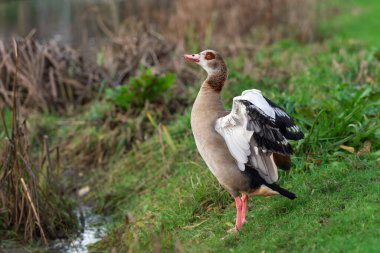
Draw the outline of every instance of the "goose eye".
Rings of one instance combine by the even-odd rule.
[[[206,60],[210,60],[215,59],[215,55],[211,52],[207,52],[205,58]]]

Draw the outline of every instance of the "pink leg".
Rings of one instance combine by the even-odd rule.
[[[235,229],[237,230],[241,229],[242,225],[242,209],[243,205],[242,201],[240,197],[235,197],[236,211],[236,220]]]
[[[248,202],[249,198],[248,195],[243,193],[241,198],[242,202],[242,224],[246,223],[246,215],[248,206]]]

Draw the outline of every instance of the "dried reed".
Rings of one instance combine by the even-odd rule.
[[[1,154],[0,173],[0,210],[1,229],[8,231],[13,231],[22,235],[25,241],[37,238],[41,238],[46,245],[48,243],[48,239],[67,236],[68,231],[73,230],[76,226],[76,219],[72,212],[73,205],[65,199],[66,194],[62,194],[58,174],[58,170],[59,164],[58,160],[53,162],[51,153],[57,149],[46,148],[41,160],[41,164],[37,165],[33,162],[28,141],[28,134],[25,121],[21,121],[19,113],[18,79],[17,76],[21,71],[18,70],[19,62],[19,50],[17,42],[13,40],[13,49],[9,56],[15,59],[13,83],[13,90],[11,98],[12,108],[11,130],[7,128],[6,120],[2,117],[5,131],[7,136],[1,146],[5,148]],[[48,147],[47,138],[45,147]],[[48,164],[43,162],[48,159]]]
[[[101,81],[99,70],[86,66],[81,56],[73,49],[65,45],[52,41],[42,44],[33,38],[33,33],[24,39],[18,40],[18,73],[17,78],[19,99],[23,108],[37,108],[43,111],[61,111],[70,105],[75,106],[91,99],[93,94],[93,86]],[[11,49],[11,43],[0,40],[0,108],[7,106],[12,106],[12,84],[15,78],[16,66],[16,59]]]

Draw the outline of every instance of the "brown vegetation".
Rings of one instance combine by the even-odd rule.
[[[182,59],[176,51],[175,44],[170,42],[164,37],[156,32],[150,27],[142,22],[132,18],[125,20],[123,24],[115,28],[109,28],[100,16],[98,19],[99,26],[108,38],[108,43],[104,47],[104,60],[101,64],[106,70],[114,84],[125,84],[129,78],[138,74],[139,67],[153,68],[156,74],[165,73],[169,71],[177,74],[177,78],[181,85],[189,81],[193,81],[193,79],[187,70],[183,68]]]
[[[292,38],[304,42],[308,42],[314,40],[316,36],[316,31],[315,27],[316,15],[315,1],[293,0],[239,0],[235,1],[223,0],[217,0],[205,1],[199,0],[191,1],[181,0],[176,2],[174,14],[169,17],[169,30],[165,34],[175,35],[174,39],[178,40],[186,37],[190,31],[195,34],[197,40],[203,44],[202,46],[227,46],[233,43],[241,43],[247,37],[255,36],[258,43],[270,43],[276,40],[284,38]]]
[[[87,23],[94,23],[94,19],[104,18],[109,26],[116,27],[123,25],[122,13],[126,13],[135,17],[161,33],[173,43],[177,44],[190,36],[194,36],[202,46],[223,46],[240,41],[246,37],[253,35],[267,43],[284,38],[290,38],[305,42],[312,41],[319,37],[316,31],[316,20],[320,14],[316,7],[317,1],[291,0],[239,0],[235,1],[223,0],[212,0],[206,1],[198,0],[190,1],[182,0],[165,2],[161,1],[147,0],[132,4],[126,2],[123,6],[119,6],[113,1],[109,1],[105,4],[92,4],[87,19]],[[91,15],[92,10],[97,15]],[[123,12],[117,12],[120,8]]]
[[[17,80],[19,99],[23,108],[37,108],[43,111],[52,110],[60,112],[68,106],[80,104],[91,99],[93,94],[93,87],[101,80],[99,71],[94,68],[87,67],[81,56],[73,49],[68,46],[60,44],[54,41],[50,41],[46,43],[41,43],[34,39],[32,35],[18,41],[19,59]],[[0,41],[0,108],[12,105],[12,85],[14,80],[16,69],[16,59],[10,42]]]

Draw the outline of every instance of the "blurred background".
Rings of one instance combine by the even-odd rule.
[[[369,252],[379,246],[377,242],[379,219],[374,206],[380,199],[370,192],[378,188],[378,176],[373,168],[379,168],[379,123],[380,39],[378,15],[380,6],[377,0],[206,0],[0,0],[0,166],[0,251],[19,252],[28,249],[44,252],[216,252],[227,249],[236,252],[259,251],[294,252],[310,252],[350,251]],[[233,218],[233,207],[229,197],[214,180],[197,154],[190,127],[190,110],[200,85],[206,76],[198,66],[184,63],[182,54],[202,51],[209,48],[220,52],[229,67],[229,78],[222,95],[223,102],[230,108],[232,98],[246,89],[258,88],[288,111],[306,134],[306,139],[295,145],[294,172],[280,175],[291,189],[300,193],[301,200],[293,206],[280,200],[258,200],[255,209],[257,217],[238,243],[224,233]],[[277,226],[284,223],[283,214],[294,221],[293,227]],[[352,241],[342,241],[338,234],[348,234]],[[251,231],[270,236],[250,238]],[[362,231],[352,229],[351,219],[358,223],[353,227],[366,227]],[[274,214],[270,221],[265,220],[269,208]],[[354,205],[365,211],[355,212]],[[284,235],[289,243],[284,245]]]
[[[69,0],[64,1],[30,0],[28,1],[0,1],[0,32],[3,54],[10,48],[9,40],[13,35],[20,40],[23,47],[28,48],[30,60],[24,62],[39,67],[40,72],[32,70],[32,66],[25,66],[26,76],[33,76],[32,80],[23,80],[25,90],[19,94],[26,95],[22,102],[25,106],[48,110],[60,110],[70,104],[82,103],[89,100],[94,87],[103,80],[109,85],[118,85],[126,83],[127,79],[137,74],[139,67],[151,68],[157,73],[171,71],[177,75],[176,86],[182,91],[186,89],[186,83],[194,81],[191,74],[184,67],[181,57],[184,52],[196,52],[210,47],[222,51],[224,55],[236,55],[243,52],[251,58],[262,46],[269,45],[282,39],[289,39],[304,43],[320,41],[323,37],[317,20],[324,20],[338,11],[333,8],[325,8],[314,0],[304,1],[300,0],[280,1],[256,1],[240,0],[234,4],[229,1],[169,1],[165,0],[155,1],[121,1],[111,0],[91,1]],[[1,107],[10,103],[9,92],[11,85],[5,80],[7,75],[12,80],[10,73],[3,76],[1,93],[4,101],[0,102]],[[68,69],[72,70],[67,82],[60,77]],[[7,68],[7,60],[2,67],[4,72],[12,72],[12,67]],[[36,86],[45,90],[37,96],[28,96],[28,94],[38,94]],[[60,70],[58,65],[66,66]],[[55,66],[50,66],[47,61]]]
[[[270,35],[272,40],[284,37],[294,37],[306,42],[315,39],[315,23],[318,16],[315,1],[283,1],[280,5],[275,1],[248,1],[240,0],[236,3],[229,3],[229,1],[217,1],[197,2],[160,0],[156,1],[149,0],[137,1],[111,1],[107,0],[91,1],[72,0],[60,1],[37,0],[21,1],[1,1],[1,30],[2,36],[18,35],[25,36],[35,29],[37,39],[46,40],[54,39],[76,47],[81,46],[85,47],[99,43],[98,40],[106,37],[108,29],[112,31],[131,19],[135,19],[143,22],[150,27],[174,40],[182,40],[186,30],[196,29],[198,38],[204,40],[207,32],[209,36],[219,34],[221,30],[227,35],[247,35],[263,26],[276,30],[276,35],[273,31]],[[195,26],[186,29],[186,25]],[[219,35],[219,38],[228,38]],[[235,39],[232,37],[227,40]]]

